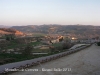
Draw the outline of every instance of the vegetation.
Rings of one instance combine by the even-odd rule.
[[[9,63],[22,61],[32,59],[41,57],[48,56],[54,53],[45,54],[39,55],[41,54],[33,55],[29,56],[31,55],[27,56],[20,54],[12,54],[4,53],[0,53],[0,65],[6,64]]]
[[[15,41],[17,40],[10,40],[8,46],[7,43],[3,44],[4,48],[3,46],[2,49],[7,49],[18,48],[27,46],[27,44],[23,43],[25,44],[22,44]],[[41,44],[41,42],[31,42],[30,45],[34,45],[35,46]],[[0,47],[2,46],[1,44]],[[21,41],[21,40],[20,39],[20,41]]]
[[[24,48],[26,49],[22,50],[22,55],[27,56],[31,56],[32,54],[33,46],[29,44]]]
[[[97,45],[100,46],[100,42],[97,42]]]
[[[13,39],[11,38],[16,38],[11,35],[8,36],[7,34],[6,38],[6,42],[2,44],[3,43],[1,43],[3,47],[0,47],[2,51],[1,50],[0,57],[0,62],[1,60],[0,64],[2,64],[0,65],[8,63],[21,61],[26,60],[32,59],[36,58],[50,55],[65,51],[69,48],[71,47],[70,41],[71,40],[67,38],[65,41],[62,37],[59,41],[61,42],[57,43],[52,43],[51,45],[43,46],[43,48],[40,47],[43,45],[44,45],[41,41],[41,37],[37,37],[33,38],[35,37],[31,37],[19,38]],[[34,53],[37,52],[46,53],[48,54],[39,55],[41,54],[33,55],[33,51]],[[18,52],[18,54],[13,53],[15,52]],[[8,51],[10,54],[7,54]],[[4,51],[6,52],[3,52]]]
[[[98,36],[100,35],[100,26],[96,26],[84,25],[42,25],[38,26],[34,25],[29,26],[31,25],[27,26],[15,26],[11,27],[21,31],[25,32],[29,31],[31,33],[39,33],[46,34],[44,33],[48,34],[52,32],[58,34],[56,33],[69,34],[73,35],[74,34],[78,37],[85,37],[85,35],[93,37]],[[50,30],[53,28],[54,31]]]
[[[5,53],[1,53],[0,56],[0,61],[4,61],[0,64],[2,64],[14,62],[16,62],[24,60],[31,59],[35,57],[33,56],[25,56],[21,54],[11,54]],[[10,60],[11,60],[11,61],[10,62]]]
[[[43,50],[39,49],[35,49],[34,50],[33,45],[35,46],[39,46],[38,45],[43,43],[39,42],[32,42],[30,43],[25,45],[21,44],[20,45],[25,47],[23,49],[21,46],[20,51],[22,54],[15,54],[13,53],[9,54],[5,53],[0,53],[0,63],[1,65],[4,64],[8,63],[21,61],[26,60],[32,59],[36,58],[50,55],[65,51],[67,50],[62,47],[64,46],[66,46],[61,43],[56,43],[51,45],[53,46],[50,46],[50,49]],[[18,42],[17,44],[15,40],[11,40],[13,41],[10,41],[10,45],[5,48],[16,48],[18,46]],[[40,54],[36,55],[31,54],[34,52],[46,52],[49,54],[38,55]],[[67,46],[67,43],[66,45]]]
[[[5,35],[6,40],[9,41],[14,40],[15,39],[15,35],[11,34],[7,35]]]

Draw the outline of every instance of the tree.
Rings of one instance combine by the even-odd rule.
[[[68,49],[73,45],[70,43],[66,43],[66,42],[62,44],[63,49]]]
[[[63,37],[59,39],[59,42],[62,42],[63,41]]]
[[[32,55],[32,51],[33,49],[32,45],[28,44],[24,50],[22,52],[23,55],[27,56],[31,56]]]
[[[10,41],[10,39],[7,35],[6,40],[9,41]]]
[[[73,42],[72,44],[70,38],[67,37],[62,44],[63,49],[68,49],[74,45]]]
[[[97,45],[100,46],[100,42],[97,42]]]
[[[55,47],[51,46],[49,46],[51,53],[54,53],[55,51]]]
[[[5,36],[6,40],[9,41],[14,40],[15,36],[16,35],[10,34],[6,35]]]

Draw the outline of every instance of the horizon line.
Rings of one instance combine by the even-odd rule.
[[[28,25],[0,25],[1,26],[9,26],[7,27],[12,26],[29,26],[33,25],[37,26],[46,25],[62,25],[63,26],[72,25],[85,26],[85,25],[88,26],[100,26],[100,25],[96,25],[88,24],[38,24],[40,25],[36,24],[28,24],[30,25],[26,24]]]

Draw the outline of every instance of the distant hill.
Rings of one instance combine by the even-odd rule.
[[[10,28],[12,26],[0,25],[0,28]]]
[[[0,35],[11,34],[15,34],[17,36],[23,35],[23,33],[15,29],[7,28],[0,28]]]
[[[46,34],[51,33],[56,34],[54,33],[59,34],[70,34],[74,36],[78,35],[76,36],[78,37],[82,37],[80,36],[85,37],[87,37],[100,36],[100,26],[96,26],[86,25],[39,25],[41,26],[33,25],[30,25],[26,26],[16,26],[10,27],[16,29],[23,32],[27,32],[31,33],[35,32],[44,33],[48,33]]]

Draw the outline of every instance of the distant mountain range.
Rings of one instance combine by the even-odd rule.
[[[0,28],[8,28],[12,27],[12,26],[0,25]]]
[[[76,36],[77,34],[77,37],[93,37],[100,36],[100,26],[85,25],[39,25],[41,26],[35,25],[29,25],[27,26],[13,26],[10,28],[16,29],[23,32],[32,33],[36,33],[34,32],[39,33],[43,33],[50,34],[48,33],[55,34],[70,34],[72,36]]]

